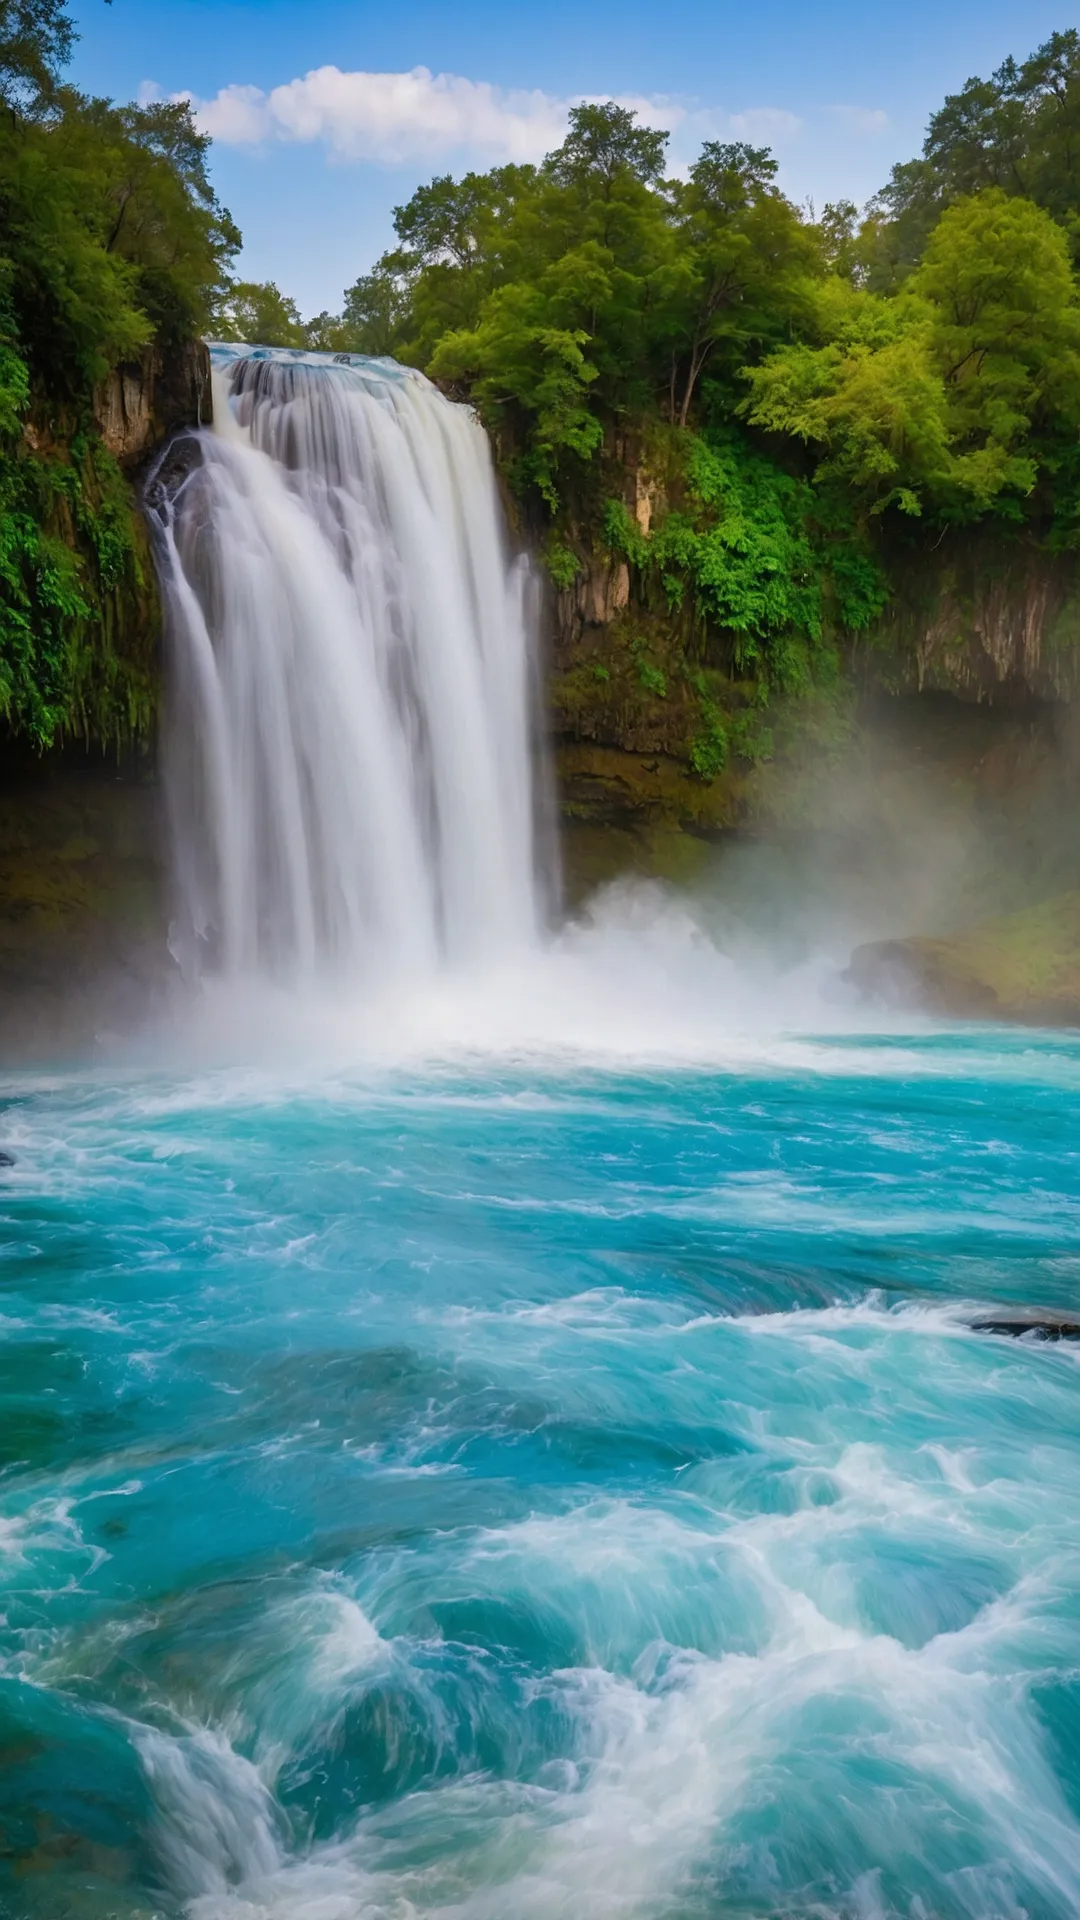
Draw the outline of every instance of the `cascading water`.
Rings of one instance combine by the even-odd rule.
[[[197,436],[198,453],[175,488],[157,485],[173,668],[169,777],[175,833],[180,957],[238,976],[410,975],[531,944],[537,929],[530,701],[532,588],[526,565],[511,561],[487,439],[468,409],[448,403],[425,378],[387,361],[334,362],[326,356],[219,347],[214,350],[215,426]]]

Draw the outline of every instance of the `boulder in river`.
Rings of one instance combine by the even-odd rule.
[[[1080,1323],[1054,1318],[1043,1318],[1024,1315],[1003,1315],[983,1318],[970,1323],[973,1331],[1005,1337],[1017,1338],[1030,1337],[1040,1341],[1080,1341]]]
[[[1074,890],[947,937],[920,935],[872,943],[855,949],[846,976],[863,994],[890,1004],[914,1006],[955,1018],[1010,1021],[1029,1025],[1080,1026],[1080,890]]]

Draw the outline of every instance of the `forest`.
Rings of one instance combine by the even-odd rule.
[[[634,676],[650,699],[667,699],[673,657],[695,711],[686,749],[696,775],[710,780],[732,754],[767,754],[769,704],[842,684],[845,646],[879,622],[906,554],[984,525],[1057,553],[1080,545],[1080,35],[1071,30],[948,98],[931,120],[920,158],[899,165],[871,205],[796,206],[780,189],[771,152],[743,143],[707,142],[684,178],[667,170],[667,137],[614,101],[574,107],[564,143],[540,164],[434,178],[394,213],[397,245],[346,291],[341,313],[305,321],[280,289],[233,278],[241,237],[210,183],[209,145],[184,102],[125,107],[83,96],[63,81],[74,29],[59,0],[0,0],[0,710],[11,728],[44,746],[64,732],[104,739],[147,728],[153,709],[152,666],[123,660],[103,611],[110,585],[145,566],[128,485],[94,437],[94,389],[109,367],[196,335],[399,358],[475,405],[489,430],[524,533],[565,593],[600,554],[625,562],[642,622],[627,640]],[[677,639],[674,656],[649,639],[660,628]]]

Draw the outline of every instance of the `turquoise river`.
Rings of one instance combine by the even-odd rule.
[[[1080,1912],[1080,1348],[973,1331],[981,1312],[1075,1309],[1080,1291],[1080,1039],[986,1029],[849,1030],[825,1008],[812,1031],[713,1030],[699,1057],[673,1037],[620,1054],[604,1040],[416,1046],[348,1068],[309,1035],[276,1065],[138,1064],[0,1083],[0,1140],[16,1161],[0,1178],[0,1579],[0,1910],[8,1920],[429,1920],[778,1920],[1066,1920]]]

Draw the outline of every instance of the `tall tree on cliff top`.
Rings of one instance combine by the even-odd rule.
[[[971,78],[960,92],[949,96],[930,122],[921,158],[896,166],[879,202],[892,226],[891,244],[897,272],[907,270],[917,261],[939,216],[955,200],[989,187],[1034,200],[1070,230],[1075,252],[1080,250],[1080,33],[1073,29],[1055,34],[1022,64],[1009,57],[988,80]]]
[[[8,110],[0,113],[0,269],[11,331],[38,387],[57,397],[85,400],[89,387],[110,365],[134,353],[151,338],[171,339],[205,329],[223,293],[240,235],[213,192],[207,172],[208,139],[197,130],[187,103],[166,102],[118,107],[107,101],[86,99],[61,80],[76,34],[61,0],[0,0],[0,93]]]
[[[652,405],[655,326],[676,244],[662,178],[667,134],[638,124],[632,111],[611,102],[572,108],[567,138],[539,169],[503,169],[469,182],[468,223],[448,229],[444,220],[455,204],[451,183],[435,182],[398,215],[399,234],[441,234],[440,256],[427,258],[415,278],[411,301],[417,328],[409,333],[409,353],[438,376],[475,394],[493,425],[507,424],[523,450],[517,468],[553,505],[558,493],[557,474],[567,463],[587,459],[601,443],[606,422]]]
[[[76,34],[62,0],[0,0],[0,101],[11,111],[23,113],[35,111],[55,94],[63,70],[71,55]]]
[[[685,187],[677,190],[679,252],[668,298],[672,310],[669,415],[686,427],[700,378],[711,362],[722,362],[729,380],[748,359],[783,336],[798,313],[806,311],[805,282],[820,266],[821,242],[775,185],[776,163],[768,149],[711,142],[705,145]]]

